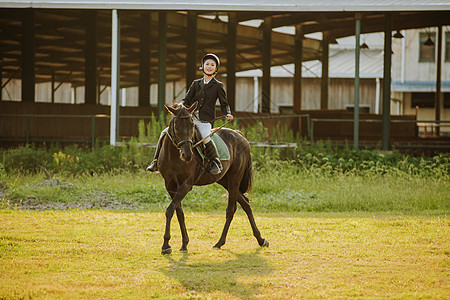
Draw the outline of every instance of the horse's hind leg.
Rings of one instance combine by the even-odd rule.
[[[178,207],[176,208],[176,212],[182,236],[182,247],[180,248],[180,252],[186,253],[187,251],[187,244],[189,243],[189,239],[186,228],[185,221],[184,213],[182,208],[182,204],[180,203]]]
[[[247,215],[252,228],[253,234],[257,240],[259,245],[262,247],[268,247],[269,243],[266,239],[262,238],[259,230],[256,225],[251,207],[248,198],[244,196],[240,191],[239,194],[238,200],[237,200]]]
[[[226,221],[223,229],[222,234],[219,240],[214,246],[213,248],[219,249],[224,245],[226,241],[226,237],[232,220],[236,211],[237,206],[236,203],[236,198],[231,193],[229,194],[228,205],[226,211]]]

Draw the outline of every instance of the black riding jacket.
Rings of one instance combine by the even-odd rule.
[[[190,107],[195,101],[199,101],[198,102],[197,110],[199,114],[199,119],[202,121],[209,122],[213,123],[216,116],[215,108],[217,100],[218,99],[220,103],[221,110],[224,115],[231,114],[231,110],[226,98],[226,93],[223,86],[223,82],[218,81],[214,76],[207,85],[204,84],[204,78],[198,79],[193,81],[190,87],[181,103],[188,107]]]

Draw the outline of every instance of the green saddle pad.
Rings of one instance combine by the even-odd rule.
[[[230,159],[230,155],[228,147],[220,136],[216,134],[215,134],[211,136],[211,139],[214,143],[215,144],[218,151],[219,157],[221,161],[229,160]],[[203,152],[200,146],[197,146],[196,148],[203,160],[206,157]]]

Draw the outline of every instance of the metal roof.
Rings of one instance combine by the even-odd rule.
[[[450,10],[450,1],[446,0],[382,0],[377,1],[369,0],[286,0],[279,1],[275,0],[248,0],[244,1],[240,0],[215,1],[205,0],[130,0],[132,1],[116,0],[103,1],[95,0],[54,0],[50,1],[40,0],[16,0],[14,1],[0,1],[0,7],[31,8],[74,9],[133,9],[166,10],[170,11],[183,10],[240,11],[283,12],[308,12],[312,11],[317,12],[352,12],[385,11],[425,11]]]

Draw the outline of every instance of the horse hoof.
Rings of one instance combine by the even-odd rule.
[[[261,246],[262,247],[269,247],[269,242],[265,239],[264,238],[263,243]]]
[[[188,250],[186,249],[180,249],[179,252],[182,253],[188,253]]]
[[[221,248],[221,246],[216,245],[212,247],[214,248],[212,249],[215,249],[220,250]]]
[[[167,255],[172,253],[172,249],[169,247],[170,248],[162,249],[161,254],[163,255]]]

